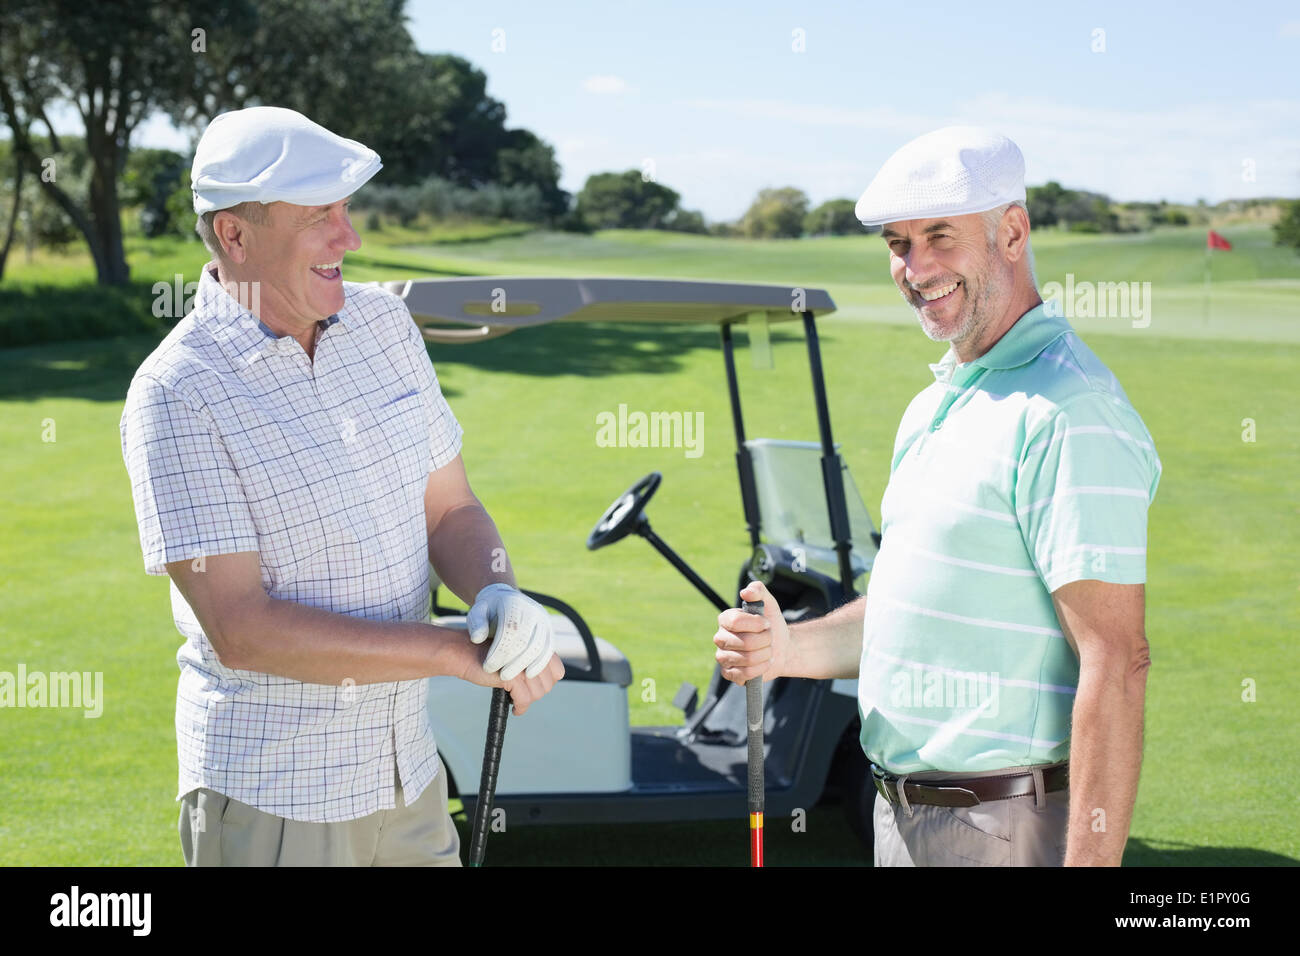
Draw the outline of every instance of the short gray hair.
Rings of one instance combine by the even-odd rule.
[[[229,212],[246,221],[255,225],[266,225],[271,217],[268,205],[255,201],[247,201],[222,210],[212,210],[199,215],[196,222],[195,231],[209,252],[218,259],[224,259],[224,251],[216,234],[213,223],[217,212]]]
[[[1017,200],[1002,205],[986,211],[980,214],[985,225],[987,241],[990,247],[995,242],[997,230],[1003,216],[1007,210],[1014,206],[1024,209],[1028,218],[1028,211],[1025,202]],[[1031,281],[1036,289],[1035,265],[1031,242],[1027,237],[1026,244],[1026,257]]]

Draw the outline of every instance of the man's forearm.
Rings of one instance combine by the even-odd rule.
[[[793,626],[790,630],[790,650],[787,676],[821,679],[845,678],[854,680],[859,676],[866,597],[862,596],[825,616],[809,622]]]
[[[458,507],[444,516],[428,539],[429,560],[442,583],[468,605],[472,604],[479,591],[489,584],[500,582],[515,586],[516,581],[497,527],[480,503]]]
[[[1070,754],[1070,799],[1067,849],[1065,861],[1066,866],[1117,866],[1121,863],[1135,805],[1142,755],[1143,715],[1147,666],[1145,661],[1108,661],[1104,659],[1087,661],[1081,666],[1080,679],[1073,711]]]
[[[481,652],[461,632],[421,622],[377,621],[362,619],[293,602],[270,598],[230,620],[222,645],[228,649],[222,660],[227,666],[285,677],[308,683],[338,685],[351,678],[357,685],[444,675],[463,677],[477,665]]]

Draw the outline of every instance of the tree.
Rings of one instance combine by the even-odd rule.
[[[0,203],[10,210],[3,245],[0,249],[0,276],[21,226],[28,249],[37,244],[58,251],[73,243],[80,235],[78,228],[58,203],[35,185],[22,162],[13,163],[13,142],[0,140],[0,160],[11,169],[11,178],[0,181],[0,194],[5,198]],[[42,157],[57,157],[57,180],[61,190],[75,206],[84,206],[87,200],[90,164],[83,145],[77,140],[65,140],[60,151],[54,151],[47,137],[31,136],[28,141],[35,152]]]
[[[744,235],[751,238],[795,238],[802,234],[804,219],[808,212],[809,199],[802,191],[792,186],[778,189],[762,189],[743,217],[741,225]]]
[[[3,278],[9,252],[16,234],[22,200],[25,167],[21,159],[13,151],[9,143],[0,141],[0,170],[7,172],[10,178],[6,180],[0,180],[0,186],[4,186],[0,192],[11,192],[12,197],[9,203],[9,213],[0,245],[0,279]]]
[[[177,235],[198,242],[198,237],[195,231],[196,219],[193,209],[193,198],[188,169],[164,201],[164,213],[172,231]]]
[[[849,199],[835,199],[823,203],[809,213],[804,219],[803,228],[808,235],[860,235],[865,230],[855,214],[856,203]]]
[[[1118,217],[1111,209],[1108,197],[1092,194],[1088,194],[1093,197],[1090,201],[1091,221],[1095,222],[1102,232],[1115,232],[1118,228]]]
[[[519,199],[534,185],[552,214],[562,214],[568,204],[550,148],[525,130],[505,130],[505,106],[486,95],[486,76],[462,58],[417,52],[405,25],[405,0],[241,0],[212,4],[189,0],[5,0],[0,9],[0,118],[9,125],[14,152],[25,173],[84,235],[101,283],[122,283],[129,277],[122,240],[118,178],[126,168],[132,133],[146,116],[165,110],[180,127],[197,131],[221,111],[271,103],[296,109],[327,128],[375,148],[383,158],[387,182],[417,183],[434,174],[462,186],[475,187],[505,179]],[[56,105],[72,104],[81,116],[86,153],[92,161],[87,199],[79,204],[60,182],[62,145],[47,118]],[[32,143],[33,125],[47,131],[52,152],[40,153]],[[168,204],[149,213],[155,226]]]
[[[1031,224],[1036,227],[1063,226],[1076,231],[1099,232],[1113,232],[1119,229],[1119,216],[1111,207],[1110,199],[1107,195],[1087,191],[1066,189],[1053,180],[1040,187],[1027,187],[1026,207]],[[1082,225],[1089,223],[1093,226]]]
[[[131,137],[140,122],[159,107],[174,103],[183,92],[194,69],[190,30],[193,9],[205,9],[180,0],[159,0],[144,4],[127,0],[100,0],[89,5],[79,0],[8,0],[0,10],[0,110],[9,126],[14,149],[47,198],[53,201],[84,235],[101,284],[122,284],[129,278],[122,237],[117,181],[124,167]],[[86,202],[78,203],[60,183],[62,145],[47,116],[57,103],[70,103],[80,115],[90,171]],[[51,153],[43,156],[35,148],[30,131],[38,120],[47,132]],[[240,6],[229,4],[218,6],[224,10]]]
[[[1057,226],[1062,218],[1060,208],[1067,192],[1057,181],[1049,181],[1042,186],[1027,188],[1026,208],[1032,227],[1041,227]]]
[[[168,204],[171,196],[183,182],[187,199],[189,195],[189,164],[181,154],[169,149],[136,149],[129,154],[120,183],[119,197],[123,207],[138,207],[142,234],[151,238],[171,232],[187,231],[173,220],[173,214]]]
[[[568,212],[571,196],[559,187],[560,168],[555,159],[553,148],[525,129],[506,130],[506,145],[497,152],[498,169],[496,179],[502,186],[535,186],[539,190],[548,217],[554,221]]]
[[[195,55],[185,96],[175,99],[168,111],[178,126],[199,131],[221,112],[258,105],[276,105],[296,110],[341,135],[360,140],[380,152],[387,168],[400,170],[429,141],[421,126],[433,120],[426,112],[425,74],[405,24],[405,0],[259,0],[254,4],[207,4],[188,22],[205,31],[202,52]],[[415,142],[408,151],[399,145],[413,136]]]
[[[695,234],[708,234],[708,228],[703,214],[695,210],[679,209],[673,213],[663,225],[664,229],[671,231]]]
[[[377,151],[383,160],[382,182],[389,185],[422,185],[434,176],[458,187],[481,188],[492,182],[505,187],[537,187],[548,218],[555,219],[567,213],[571,197],[559,187],[561,173],[552,148],[527,129],[506,129],[506,106],[487,94],[487,75],[461,56],[419,52],[405,28],[404,0],[259,0],[250,24],[236,24],[209,35],[208,53],[201,61],[191,94],[173,119],[196,129],[222,110],[269,103],[295,109],[337,133],[361,141]]]
[[[486,94],[487,76],[461,56],[418,52],[405,26],[405,0],[259,0],[248,22],[241,21],[208,33],[207,52],[198,65],[192,90],[173,115],[176,123],[198,129],[224,110],[271,104],[296,110],[336,133],[365,143],[382,156],[386,183],[412,185],[435,175],[456,185],[475,187],[494,182],[537,185],[557,212],[567,207],[568,197],[558,190],[559,173],[549,148],[527,130],[507,130],[505,105]]]
[[[622,173],[601,173],[590,176],[578,196],[576,210],[579,218],[594,228],[656,229],[662,227],[676,211],[680,197],[678,193],[653,181],[646,181],[639,170],[629,170]]]
[[[1273,227],[1275,244],[1292,247],[1300,251],[1300,200],[1281,201],[1281,216]]]

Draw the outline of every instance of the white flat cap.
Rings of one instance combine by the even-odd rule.
[[[864,225],[874,226],[902,220],[938,218],[982,212],[1013,201],[1026,199],[1023,156],[1013,141],[989,129],[968,126],[951,126],[927,133],[904,145],[886,161],[856,204],[855,215]]]
[[[351,195],[383,166],[377,153],[360,143],[338,136],[294,110],[277,107],[256,107],[220,114],[212,120],[198,143],[191,173],[194,209],[197,214],[228,208],[246,201],[272,202],[281,201],[307,206],[328,205]]]

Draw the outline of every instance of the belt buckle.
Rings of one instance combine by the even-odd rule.
[[[980,805],[983,801],[972,791],[966,788],[954,786],[931,786],[928,788],[946,794],[958,794],[963,795],[963,799],[970,801],[956,804],[947,804],[947,806],[953,806],[968,807]]]

